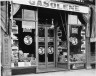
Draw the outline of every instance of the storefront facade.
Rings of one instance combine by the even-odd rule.
[[[14,74],[33,73],[44,72],[57,71],[64,70],[77,69],[81,69],[86,68],[87,62],[86,39],[89,35],[89,25],[83,20],[81,19],[84,19],[79,17],[83,15],[82,14],[86,15],[89,14],[90,10],[89,8],[90,7],[73,4],[58,2],[49,1],[35,0],[29,0],[23,1],[15,0],[11,2],[10,1],[11,8],[10,25],[11,25],[10,29],[11,47],[10,53],[11,59],[10,65],[12,74],[14,75]]]

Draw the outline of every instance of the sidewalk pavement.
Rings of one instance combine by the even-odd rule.
[[[87,69],[84,69],[80,70],[75,70],[65,71],[55,72],[41,73],[35,74],[31,74],[17,75],[12,75],[15,76],[96,76],[96,69],[86,70]]]

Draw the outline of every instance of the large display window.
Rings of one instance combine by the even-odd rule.
[[[69,68],[74,69],[85,68],[86,58],[86,47],[85,49],[86,45],[85,43],[86,43],[85,39],[86,41],[85,33],[86,35],[85,30],[85,26],[83,25],[69,25],[69,64],[72,66]]]
[[[34,8],[30,8],[30,6],[26,6],[26,7],[22,5],[19,5],[21,6],[17,8],[19,8],[17,12],[18,13],[16,13],[11,17],[13,17],[13,21],[11,22],[13,22],[12,26],[11,39],[12,55],[12,61],[11,66],[14,67],[23,67],[36,66],[36,9]],[[13,4],[14,11],[16,8],[16,4]]]
[[[67,69],[68,67],[67,68],[68,64],[67,66],[68,62],[68,47],[67,44],[68,46],[67,41],[67,35],[65,33],[64,29],[61,28],[63,27],[58,27],[57,30],[57,67]]]

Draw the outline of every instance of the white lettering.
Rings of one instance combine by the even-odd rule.
[[[86,47],[85,46],[85,41],[82,41],[81,49],[82,48]]]
[[[73,5],[69,5],[69,10],[74,11],[75,11],[74,6]]]
[[[32,5],[35,5],[36,4],[35,1],[31,0],[28,2]]]
[[[40,0],[37,2],[37,6],[42,6],[42,1]]]
[[[90,10],[88,6],[84,6],[73,4],[68,3],[56,2],[49,0],[51,1],[47,0],[46,1],[44,0],[13,0],[13,3],[21,4],[25,5],[29,5],[33,6],[42,7],[53,9],[63,10],[70,11],[78,12],[85,13],[89,13],[89,9]],[[69,8],[70,8],[70,9],[69,10]]]
[[[79,11],[79,6],[76,5],[75,7],[75,11]]]
[[[63,10],[62,9],[62,7],[61,9],[60,4],[57,4],[57,9]]]
[[[63,5],[63,9],[66,10],[68,10],[68,5]]]
[[[49,3],[46,1],[44,1],[43,4],[45,7],[49,7]]]
[[[56,8],[56,3],[50,3],[50,4],[52,8]]]

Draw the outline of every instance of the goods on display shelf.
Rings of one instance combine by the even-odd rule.
[[[11,33],[11,38],[14,40],[18,40],[18,38],[15,34]]]
[[[18,25],[16,25],[16,21],[15,20],[13,21],[12,32],[14,34],[18,34]]]
[[[18,34],[18,26],[16,25],[14,26],[12,26],[12,30],[13,34]]]
[[[37,58],[33,57],[33,54],[25,53],[24,54],[22,50],[18,50],[20,51],[12,51],[12,61],[11,66],[14,67],[25,67],[32,66],[36,65],[36,59]]]
[[[58,62],[63,63],[67,62],[67,42],[62,40],[62,33],[63,33],[61,29],[60,28],[59,26],[57,29],[57,44],[58,56]]]
[[[70,61],[73,62],[85,62],[86,60],[85,58],[85,54],[75,54],[73,55],[74,56],[70,55]]]

